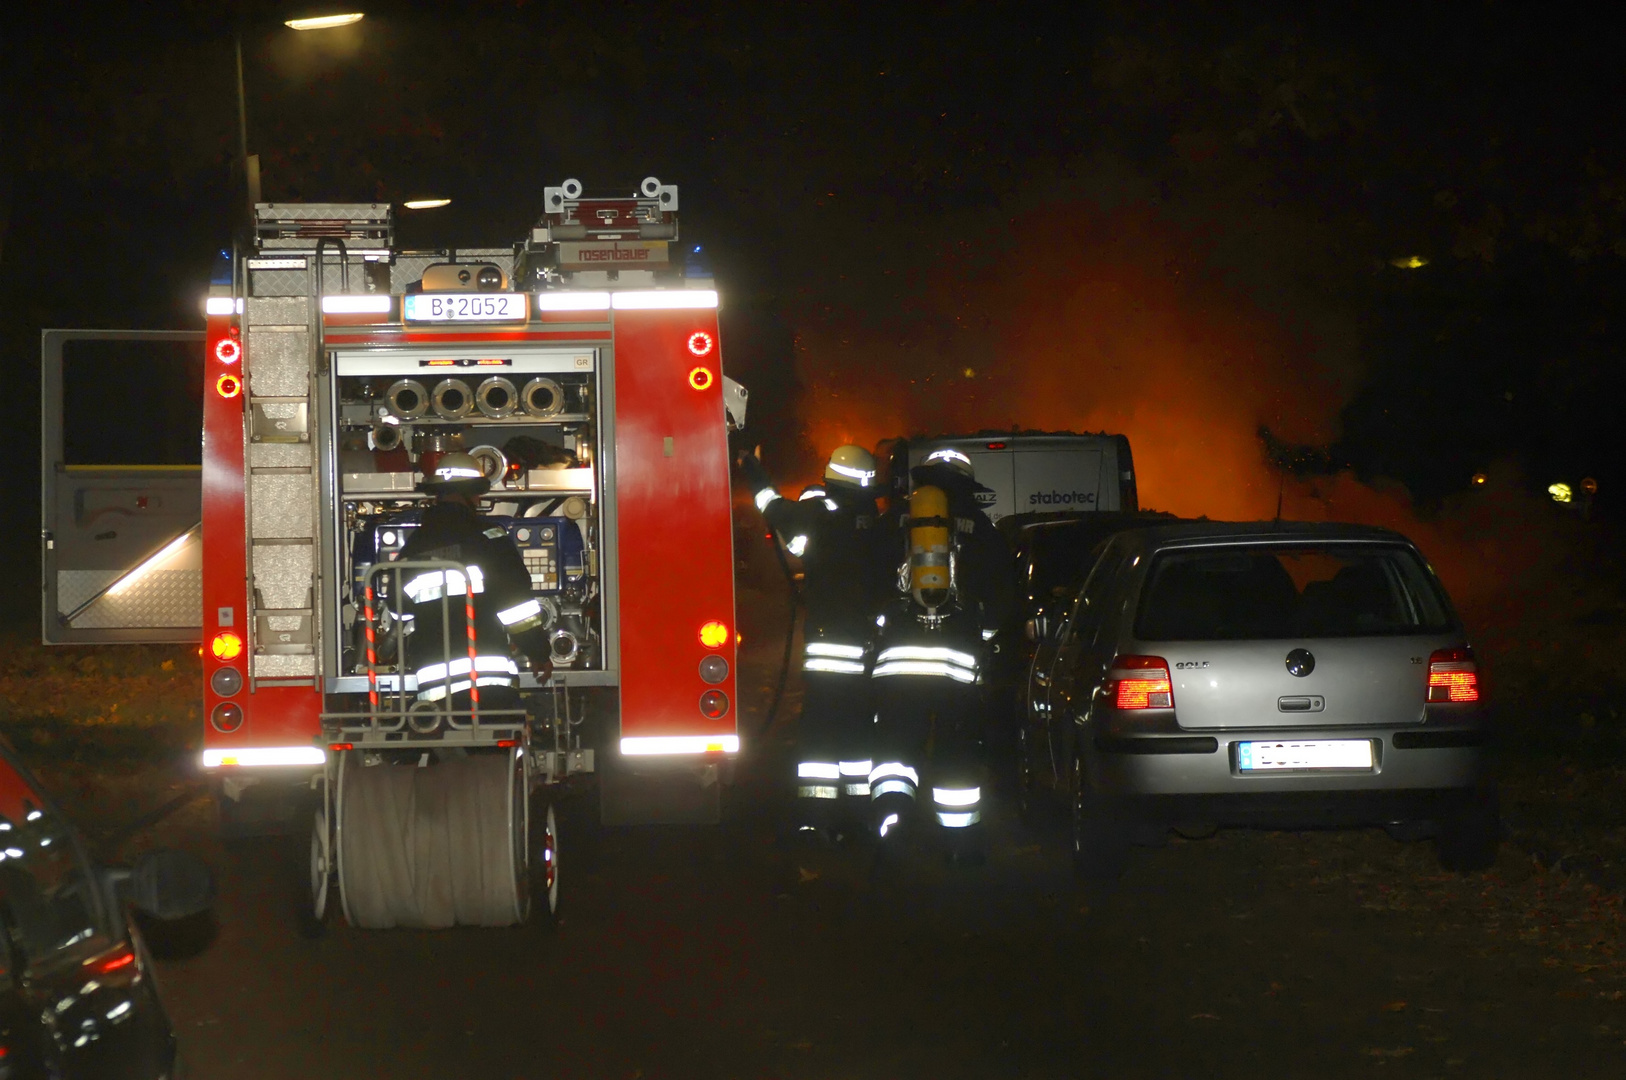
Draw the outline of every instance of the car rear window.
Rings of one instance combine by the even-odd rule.
[[[1441,592],[1415,552],[1400,546],[1329,544],[1299,546],[1264,545],[1167,552],[1156,557],[1137,612],[1136,637],[1145,640],[1220,640],[1399,635],[1444,632],[1451,622]]]

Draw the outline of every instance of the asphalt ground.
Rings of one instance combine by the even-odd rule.
[[[363,932],[341,927],[314,942],[298,936],[290,904],[301,857],[288,842],[218,843],[204,802],[168,818],[142,841],[189,846],[216,866],[222,891],[213,919],[161,936],[159,974],[192,1080],[302,1076],[422,1078],[887,1077],[1615,1077],[1626,1075],[1626,971],[1615,954],[1621,928],[1619,900],[1575,878],[1545,872],[1512,846],[1486,875],[1441,874],[1428,843],[1400,844],[1378,830],[1328,833],[1230,832],[1138,852],[1120,886],[1093,892],[1074,882],[1061,824],[1029,830],[1018,822],[1004,791],[991,800],[983,865],[950,864],[925,836],[884,855],[870,842],[804,847],[784,830],[788,724],[748,743],[721,827],[596,829],[589,794],[562,803],[560,922],[505,930]],[[780,644],[755,629],[742,660],[746,729],[759,726]]]

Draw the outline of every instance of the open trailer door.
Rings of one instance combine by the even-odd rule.
[[[43,596],[42,637],[46,644],[197,641],[201,634],[201,390],[204,334],[200,331],[46,330],[42,332],[42,520],[41,557]]]

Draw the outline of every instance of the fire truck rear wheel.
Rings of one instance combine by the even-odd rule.
[[[530,864],[532,883],[532,908],[536,922],[546,928],[556,925],[559,913],[560,881],[560,854],[558,820],[552,800],[544,795],[539,797],[538,812],[533,813],[532,843]]]

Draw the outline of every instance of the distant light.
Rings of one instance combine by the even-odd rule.
[[[1484,486],[1488,481],[1488,475],[1482,472],[1477,472],[1472,476],[1471,481],[1474,486]]]
[[[1426,266],[1430,263],[1427,258],[1417,255],[1393,258],[1388,262],[1392,267],[1403,269],[1418,269]]]
[[[963,369],[962,375],[965,379],[972,379],[976,376],[975,368],[967,367]]]
[[[404,208],[410,210],[422,210],[439,208],[449,205],[452,200],[448,198],[432,198],[424,199],[409,200],[403,203]]]
[[[335,28],[353,24],[364,19],[364,13],[357,12],[286,20],[285,25],[293,29],[302,31]]]
[[[1589,495],[1595,495],[1598,489],[1598,484],[1595,478],[1588,477],[1582,480],[1581,485],[1582,491]]]
[[[1573,497],[1573,492],[1569,484],[1560,482],[1550,485],[1547,489],[1554,501],[1563,504],[1571,504]]]

